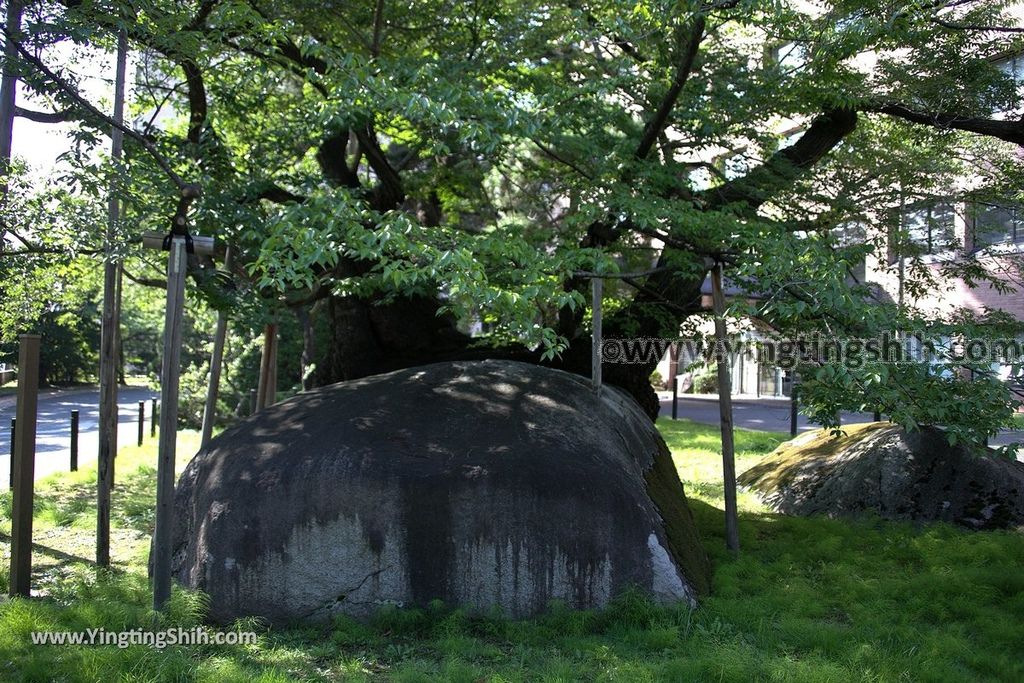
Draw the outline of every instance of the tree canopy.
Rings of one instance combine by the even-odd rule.
[[[5,282],[14,271],[43,270],[101,248],[102,222],[83,215],[100,202],[110,173],[120,173],[125,215],[119,252],[131,281],[160,285],[158,264],[132,241],[145,229],[165,231],[184,182],[202,187],[192,215],[194,230],[232,245],[237,258],[231,274],[194,259],[192,277],[205,301],[247,323],[310,310],[317,333],[314,377],[323,383],[444,358],[502,355],[589,372],[586,274],[634,274],[610,280],[607,336],[671,337],[700,310],[702,282],[715,262],[748,295],[734,298],[732,314],[752,316],[779,336],[812,333],[867,338],[892,330],[928,330],[945,338],[1014,336],[1018,324],[1005,314],[924,314],[912,300],[956,277],[978,285],[1005,282],[970,255],[931,265],[901,227],[899,208],[918,201],[982,193],[1018,201],[1023,130],[1020,85],[995,62],[1023,46],[1010,3],[989,1],[823,2],[718,0],[655,2],[416,1],[310,2],[117,0],[26,1],[18,45],[17,72],[32,94],[18,112],[37,121],[75,121],[75,166],[57,185],[26,191],[26,201],[49,213],[34,219],[13,200],[4,206],[9,251],[0,262]],[[808,359],[802,369],[807,410],[827,424],[838,409],[879,408],[902,425],[944,424],[953,439],[978,441],[1008,422],[1016,398],[986,363],[841,365]],[[124,166],[113,170],[100,152],[110,125],[102,104],[81,97],[76,68],[56,58],[60,43],[102,53],[121,30],[126,33],[137,64]],[[876,257],[884,270],[904,269],[906,301],[895,301],[849,273],[864,256]],[[610,367],[605,374],[654,412],[649,363]],[[39,312],[5,312],[4,334]],[[867,226],[862,240],[845,239],[848,226]],[[468,335],[467,322],[482,322],[486,335]],[[958,366],[973,370],[974,382],[963,381]]]

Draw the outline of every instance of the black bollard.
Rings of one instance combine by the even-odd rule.
[[[74,472],[78,470],[79,425],[79,410],[71,410],[71,426],[70,449],[70,471]]]
[[[138,404],[139,411],[138,422],[137,445],[142,447],[144,435],[144,417],[145,401],[139,401]]]

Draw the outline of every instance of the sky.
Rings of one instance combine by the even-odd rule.
[[[68,67],[79,79],[79,92],[102,111],[110,113],[112,109],[113,81],[115,66],[115,54],[93,51],[87,53],[81,48],[75,48],[67,44],[61,44],[46,53],[44,58],[48,66],[59,72]],[[57,157],[72,147],[67,134],[75,127],[73,123],[50,124],[37,122],[21,117],[15,117],[12,132],[12,155],[25,160],[35,175],[44,178],[52,173],[57,165]],[[53,111],[45,102],[28,98],[29,89],[19,83],[16,105],[39,111]],[[134,66],[129,62],[128,74],[134,74]]]

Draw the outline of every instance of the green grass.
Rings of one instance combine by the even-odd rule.
[[[663,420],[658,424],[673,452],[715,569],[713,592],[697,610],[655,607],[636,595],[625,595],[603,612],[575,612],[555,605],[549,613],[528,621],[474,616],[442,606],[380,612],[369,624],[341,618],[329,625],[271,629],[253,619],[230,627],[259,632],[256,645],[149,648],[31,646],[28,633],[34,630],[77,630],[101,626],[111,630],[162,624],[186,627],[201,623],[202,597],[176,589],[169,615],[151,614],[144,565],[153,489],[152,446],[121,453],[117,462],[123,486],[115,498],[114,520],[128,547],[114,549],[118,573],[100,575],[87,563],[64,559],[37,568],[36,582],[46,597],[0,603],[0,680],[249,681],[327,680],[452,681],[925,681],[1024,680],[1024,536],[1013,532],[971,533],[943,525],[917,527],[872,519],[859,522],[790,518],[768,513],[751,494],[740,494],[742,553],[736,558],[725,552],[717,428]],[[52,547],[89,557],[78,545],[91,545],[91,474],[56,476],[41,485],[36,535],[54,532]],[[737,470],[751,467],[780,442],[779,435],[737,430]],[[181,455],[194,450],[195,435],[185,435]],[[9,525],[9,500],[0,498],[0,514]]]

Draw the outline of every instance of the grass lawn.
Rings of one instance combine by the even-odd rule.
[[[1024,535],[1012,532],[969,533],[944,525],[922,527],[871,520],[854,522],[770,515],[750,493],[740,493],[742,555],[735,559],[725,552],[717,427],[661,420],[659,426],[671,448],[715,567],[713,592],[696,611],[655,607],[635,596],[625,596],[605,611],[581,613],[555,607],[547,614],[527,622],[469,616],[443,606],[382,612],[368,625],[341,618],[330,625],[271,630],[253,619],[234,626],[260,633],[257,645],[173,647],[160,651],[144,646],[31,646],[30,631],[149,628],[160,618],[161,627],[189,627],[201,623],[202,597],[176,590],[168,615],[151,614],[145,572],[154,490],[154,443],[120,452],[114,508],[115,572],[100,577],[85,559],[92,555],[94,470],[53,477],[38,486],[36,529],[36,585],[45,597],[0,603],[0,680],[277,681],[295,680],[486,681],[927,681],[1024,680]],[[737,471],[754,465],[782,439],[776,434],[737,430]],[[10,498],[0,497],[0,525],[5,571],[9,549]],[[179,454],[195,451],[196,434],[182,433]]]

